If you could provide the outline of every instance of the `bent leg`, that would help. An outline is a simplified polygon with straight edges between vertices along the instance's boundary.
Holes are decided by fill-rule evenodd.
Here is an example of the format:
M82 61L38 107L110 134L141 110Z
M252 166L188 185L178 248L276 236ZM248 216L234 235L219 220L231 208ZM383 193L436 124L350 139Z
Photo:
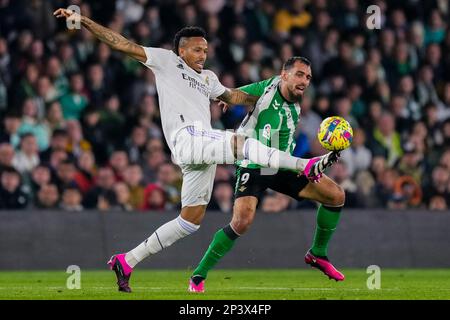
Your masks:
M317 220L315 232L311 249L312 254L318 256L323 257L327 256L328 245L331 238L334 233L339 222L341 210L345 202L345 193L341 187L332 180L326 176L323 176L319 183L309 183L299 194L300 197L320 202L321 204L317 212Z
M299 193L299 197L306 199L316 201L326 206L333 207L342 207L345 202L345 193L342 188L331 179L328 176L324 175L319 182L315 183L308 183Z
M206 208L211 196L216 167L214 164L209 166L205 166L194 168L187 166L182 167L183 174L182 197L182 209L180 215L176 218L159 227L151 236L126 254L125 258L128 264L133 268L138 263L149 256L155 254L171 245L177 241L195 232L199 229L205 214Z
M200 227L200 223L205 213L206 206L196 206L194 207L187 207L183 208L181 214L176 218L159 227L156 231L151 234L151 236L126 254L125 258L128 264L133 268L140 262L151 255L153 255L170 246L177 241L197 231Z
M254 218L258 198L249 196L247 197L242 197L235 200L232 222L230 224L216 232L212 241L198 266L194 271L192 276L193 280L197 284L207 277L208 272L231 250L234 245L236 239L246 231L247 231Z

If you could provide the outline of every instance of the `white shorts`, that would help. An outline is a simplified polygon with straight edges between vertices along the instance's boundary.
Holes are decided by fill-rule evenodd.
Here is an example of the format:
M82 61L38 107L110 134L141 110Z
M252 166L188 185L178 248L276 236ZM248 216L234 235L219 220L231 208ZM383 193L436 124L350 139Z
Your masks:
M234 155L233 155L230 141L235 132L210 129L206 130L196 126L187 126L177 132L173 140L173 150L174 162L179 165L182 170L183 178L181 197L182 207L188 206L205 205L209 203L211 197L216 169L216 164L234 164Z
M205 165L181 165L183 176L181 195L182 208L185 207L203 205L207 205L211 198L216 170L217 164Z

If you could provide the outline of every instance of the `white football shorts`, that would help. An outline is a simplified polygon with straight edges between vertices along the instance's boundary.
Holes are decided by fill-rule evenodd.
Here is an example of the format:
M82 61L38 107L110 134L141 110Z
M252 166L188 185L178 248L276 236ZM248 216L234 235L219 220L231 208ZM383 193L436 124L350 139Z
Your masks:
M179 165L182 170L183 178L181 197L182 207L190 206L205 205L209 203L211 197L216 169L217 164L234 164L234 156L232 150L230 141L235 132L230 131L216 130L212 129L206 130L196 126L188 126L179 130L175 135L173 140L174 150L174 162Z

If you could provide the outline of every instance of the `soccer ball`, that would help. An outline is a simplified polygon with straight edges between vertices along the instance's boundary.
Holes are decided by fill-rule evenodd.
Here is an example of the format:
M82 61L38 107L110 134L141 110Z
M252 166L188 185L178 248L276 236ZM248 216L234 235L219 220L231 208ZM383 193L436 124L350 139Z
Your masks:
M337 116L333 116L327 118L322 121L318 130L317 136L320 143L324 148L330 151L341 151L347 148L351 145L353 137L353 132L352 128L348 122L344 118Z

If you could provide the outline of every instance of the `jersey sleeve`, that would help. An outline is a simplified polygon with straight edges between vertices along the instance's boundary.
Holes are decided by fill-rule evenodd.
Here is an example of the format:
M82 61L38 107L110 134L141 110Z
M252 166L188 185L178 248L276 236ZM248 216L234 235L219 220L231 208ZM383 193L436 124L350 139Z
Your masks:
M210 72L211 90L210 99L214 99L221 95L225 92L226 88L221 84L217 76L214 72Z
M258 82L243 86L238 88L239 90L243 91L248 94L255 96L262 96L266 87L273 81L275 77L274 77Z
M152 69L159 70L163 70L168 64L173 53L172 51L165 49L161 48L149 47L141 47L144 49L146 56L146 62L144 63L143 64Z

